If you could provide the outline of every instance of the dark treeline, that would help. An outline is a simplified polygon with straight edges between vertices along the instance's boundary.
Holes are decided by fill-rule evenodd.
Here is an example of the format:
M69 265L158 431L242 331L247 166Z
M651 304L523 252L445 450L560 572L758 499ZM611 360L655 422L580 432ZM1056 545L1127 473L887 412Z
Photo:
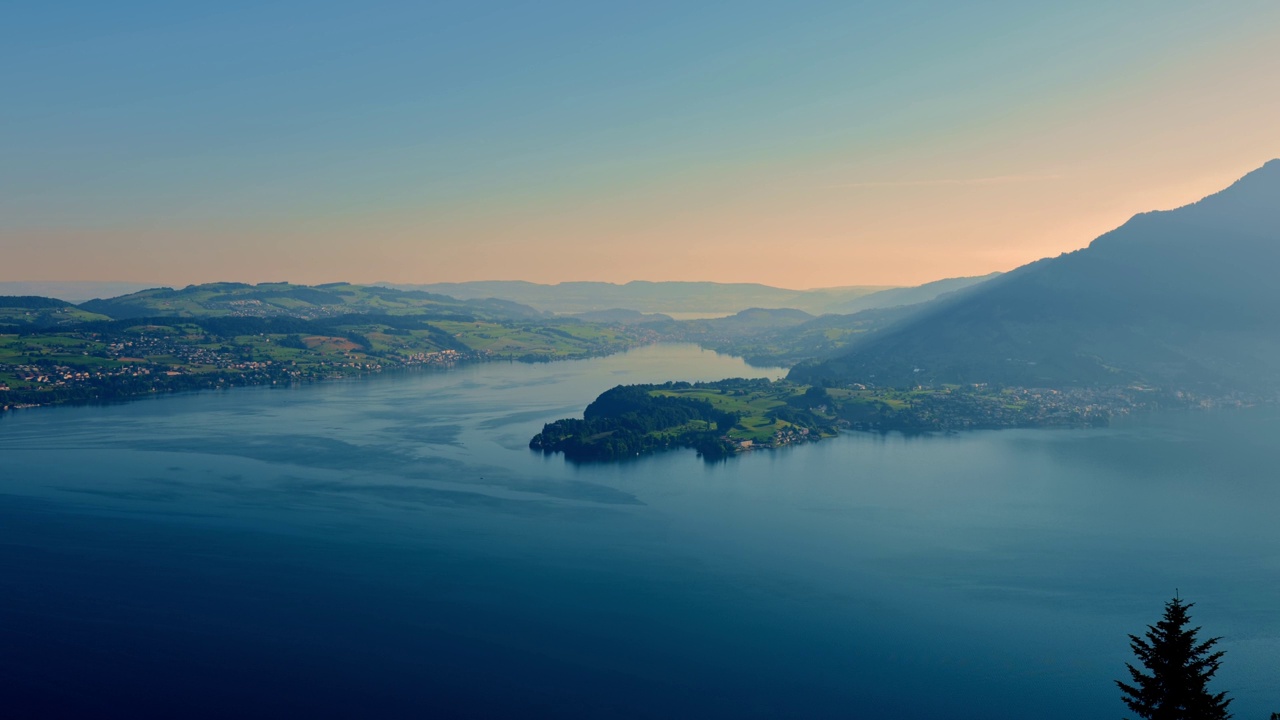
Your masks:
M45 309L67 307L72 305L64 301L52 298L37 296L0 296L0 307L7 308L40 309Z
M730 451L720 436L739 421L735 413L717 410L710 402L702 399L650 395L650 390L657 386L633 386L618 386L602 394L585 409L583 419L564 419L549 423L530 442L531 448L548 452L561 451L571 460L611 460L638 455L669 447L692 447L708 457L719 457Z

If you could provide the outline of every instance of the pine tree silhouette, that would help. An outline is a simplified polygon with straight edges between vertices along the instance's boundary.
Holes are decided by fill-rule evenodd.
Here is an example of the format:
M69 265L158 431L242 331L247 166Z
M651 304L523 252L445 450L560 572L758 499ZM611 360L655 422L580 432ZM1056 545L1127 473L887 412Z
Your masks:
M1197 640L1198 627L1188 629L1189 618L1188 611L1195 604L1185 604L1176 595L1165 607L1164 617L1155 626L1149 626L1144 637L1129 634L1131 649L1148 672L1144 672L1126 663L1133 685L1118 681L1124 703L1141 718L1148 720L1225 720L1232 715L1226 710L1231 701L1224 692L1210 693L1206 687L1219 668L1223 651L1210 652L1220 638L1211 638L1203 642Z

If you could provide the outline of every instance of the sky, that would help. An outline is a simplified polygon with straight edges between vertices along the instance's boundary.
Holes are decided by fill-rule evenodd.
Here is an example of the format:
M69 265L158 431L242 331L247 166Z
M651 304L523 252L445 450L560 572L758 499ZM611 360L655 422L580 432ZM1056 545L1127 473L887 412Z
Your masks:
M1176 207L1215 191L1280 153L1280 4L1272 0L873 2L509 2L330 2L316 0L198 3L67 1L8 5L0 29L0 281L118 281L181 285L213 281L371 282L712 280L798 288L909 284L1002 270L1079 248L1138 212Z

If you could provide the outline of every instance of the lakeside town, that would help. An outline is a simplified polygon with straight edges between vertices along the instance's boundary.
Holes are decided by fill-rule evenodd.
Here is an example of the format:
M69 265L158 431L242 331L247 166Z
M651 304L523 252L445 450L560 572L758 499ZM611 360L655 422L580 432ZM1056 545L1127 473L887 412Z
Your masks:
M120 400L169 392L246 386L293 384L381 373L391 370L455 366L462 363L496 361L534 361L588 357L622 350L640 344L633 338L605 344L579 343L549 348L508 343L500 347L468 348L461 333L453 336L459 348L445 347L422 337L349 332L342 335L262 334L224 338L201 332L171 333L61 333L56 335L0 336L0 382L0 412L57 404Z

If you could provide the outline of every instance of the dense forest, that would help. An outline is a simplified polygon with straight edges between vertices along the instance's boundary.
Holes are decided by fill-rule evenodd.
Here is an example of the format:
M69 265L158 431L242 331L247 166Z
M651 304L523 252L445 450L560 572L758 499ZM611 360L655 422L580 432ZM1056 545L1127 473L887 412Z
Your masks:
M583 419L564 419L549 423L530 442L531 448L548 452L560 451L573 460L614 460L672 447L690 447L709 457L719 457L733 451L721 436L739 421L736 413L718 410L706 399L651 395L648 386L618 386L603 393L585 409Z

